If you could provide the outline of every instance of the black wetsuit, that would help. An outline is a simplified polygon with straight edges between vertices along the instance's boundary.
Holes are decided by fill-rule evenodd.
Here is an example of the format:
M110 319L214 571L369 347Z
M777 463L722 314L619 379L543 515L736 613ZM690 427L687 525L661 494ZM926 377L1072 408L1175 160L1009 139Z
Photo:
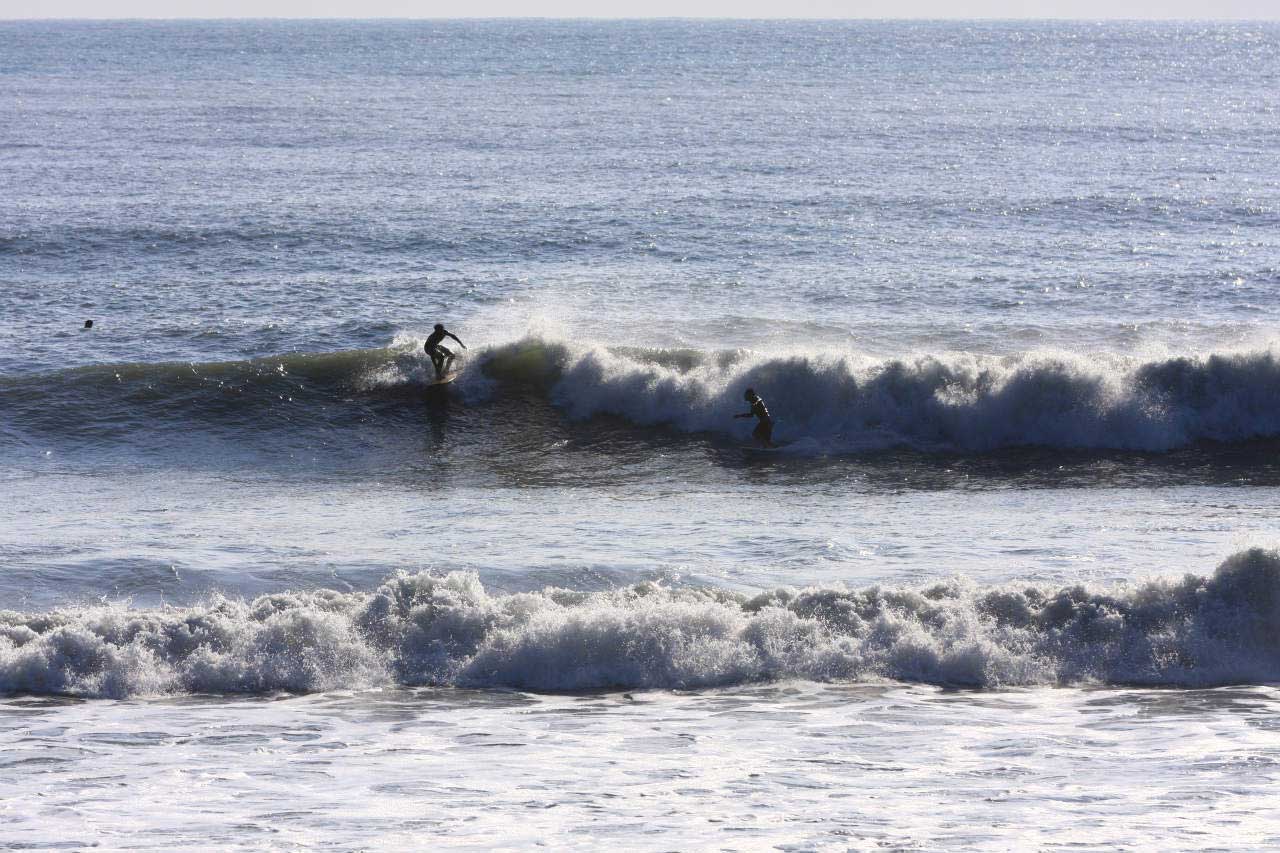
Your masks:
M772 444L773 421L763 399L757 396L751 404L751 414L758 418L758 423L752 434L753 438L767 446Z
M431 359L438 374L442 376L455 355L452 351L440 344L446 336L458 340L456 336L446 330L439 329L433 331L424 344L424 349Z

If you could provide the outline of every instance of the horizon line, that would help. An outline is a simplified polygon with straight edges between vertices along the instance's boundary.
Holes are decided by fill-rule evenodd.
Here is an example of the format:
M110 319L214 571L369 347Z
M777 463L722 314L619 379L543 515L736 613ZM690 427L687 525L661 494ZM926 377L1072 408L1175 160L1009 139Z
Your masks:
M404 21L470 22L487 21L603 22L717 21L726 22L911 22L915 23L946 22L1004 23L1008 22L1121 23L1280 23L1280 12L1274 17L1239 16L1233 17L1173 17L1023 16L1019 17L927 16L880 17L872 16L777 16L737 17L716 15L652 16L616 16L594 15L565 16L545 15L478 15L474 16L420 15L362 16L334 15L312 16L268 15L252 16L90 16L0 17L0 23L148 22L285 21L340 21L365 22Z

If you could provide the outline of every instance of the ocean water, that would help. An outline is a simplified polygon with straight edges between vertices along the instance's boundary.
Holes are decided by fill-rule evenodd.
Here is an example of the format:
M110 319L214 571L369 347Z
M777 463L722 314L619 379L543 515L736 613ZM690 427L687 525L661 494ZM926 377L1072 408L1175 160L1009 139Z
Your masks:
M28 849L724 849L1258 849L1280 845L1280 531L1280 25L1187 23L599 22L246 22L0 23L0 766L0 847ZM433 389L421 342L436 321L467 342L457 382ZM750 385L769 402L782 450L751 452L742 393Z

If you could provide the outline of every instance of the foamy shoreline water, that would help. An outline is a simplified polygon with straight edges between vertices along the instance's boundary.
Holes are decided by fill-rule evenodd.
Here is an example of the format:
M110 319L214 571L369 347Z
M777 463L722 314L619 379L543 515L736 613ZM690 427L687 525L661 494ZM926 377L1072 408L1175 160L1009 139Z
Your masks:
M603 840L623 849L782 847L829 850L922 846L949 850L1062 845L1104 848L1264 849L1280 841L1280 828L1269 805L1275 787L1275 687L1199 690L1033 689L974 692L896 685L842 685L786 682L718 690L567 696L447 689L396 689L240 699L201 697L144 701L9 699L0 703L0 738L10 782L4 803L8 842L124 849L307 847L413 849L419 846L596 849Z

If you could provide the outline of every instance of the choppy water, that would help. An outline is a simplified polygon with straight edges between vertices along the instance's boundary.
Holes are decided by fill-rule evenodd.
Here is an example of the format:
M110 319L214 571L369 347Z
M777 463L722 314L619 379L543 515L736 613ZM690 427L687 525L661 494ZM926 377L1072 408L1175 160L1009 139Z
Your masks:
M1280 483L1280 177L1280 27L1267 24L133 22L0 24L0 740L12 790L0 796L0 843L131 848L511 846L738 849L1266 847L1280 839L1264 798L1276 787L1280 601L1276 490ZM442 319L469 345L458 382L430 390L421 340ZM745 386L765 396L788 448L771 456L746 452Z

